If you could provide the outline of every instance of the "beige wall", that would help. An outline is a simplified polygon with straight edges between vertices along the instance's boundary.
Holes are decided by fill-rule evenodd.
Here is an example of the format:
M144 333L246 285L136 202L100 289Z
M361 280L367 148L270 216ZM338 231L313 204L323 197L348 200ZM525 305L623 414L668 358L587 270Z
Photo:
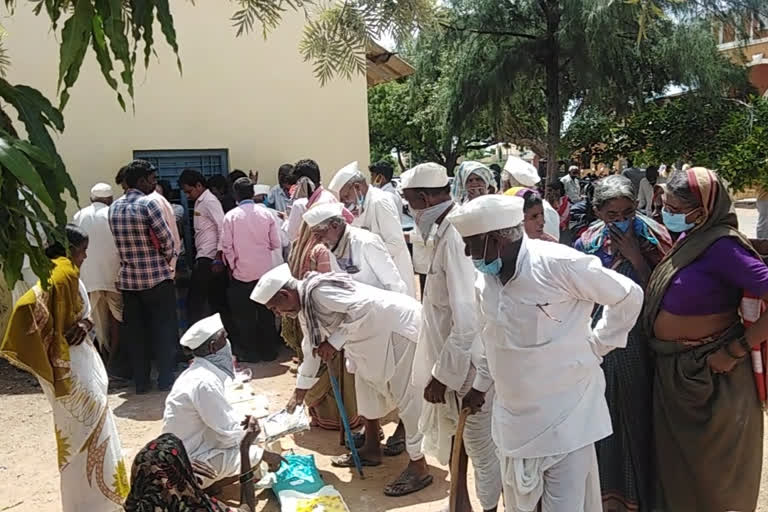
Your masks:
M79 192L81 203L87 202L89 186L101 180L112 184L117 169L132 158L132 150L163 149L228 149L230 168L261 170L260 181L275 184L278 165L307 157L318 160L326 184L337 169L354 159L367 166L369 156L366 85L364 75L350 81L339 79L321 88L312 73L311 64L303 63L297 49L304 17L293 14L264 42L260 32L237 38L229 20L235 5L228 2L172 2L184 73L179 75L173 55L157 29L156 33L158 58L153 58L148 71L136 70L135 114L121 111L113 91L105 84L91 49L64 112L66 128L56 143ZM9 34L6 43L13 63L8 78L13 83L25 83L41 89L50 99L55 95L58 64L58 46L44 16L34 17L25 1L18 4L16 13L2 21Z

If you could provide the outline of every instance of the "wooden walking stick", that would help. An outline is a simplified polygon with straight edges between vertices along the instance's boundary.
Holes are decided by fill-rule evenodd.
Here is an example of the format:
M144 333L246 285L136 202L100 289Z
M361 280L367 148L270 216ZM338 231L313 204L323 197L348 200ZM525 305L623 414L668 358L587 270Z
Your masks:
M459 480L457 476L460 466L460 459L463 446L463 433L467 419L471 412L471 408L463 408L460 413L456 432L454 438L451 459L451 480L449 500L449 512L459 512L457 509L457 496Z

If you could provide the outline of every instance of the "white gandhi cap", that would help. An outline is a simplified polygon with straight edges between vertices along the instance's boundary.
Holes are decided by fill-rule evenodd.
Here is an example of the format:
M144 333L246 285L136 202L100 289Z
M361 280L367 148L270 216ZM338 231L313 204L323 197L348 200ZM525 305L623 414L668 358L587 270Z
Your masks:
M400 189L429 188L438 188L445 187L449 182L446 168L439 164L431 162L418 165L402 174Z
M521 185L525 187L534 187L541 179L535 167L529 163L518 157L514 156L510 156L507 161L504 167L504 171L506 171Z
M358 162L356 161L347 165L338 171L333 177L328 185L328 189L334 194L338 196L341 190L347 182L355 176L362 174L359 169Z
M319 224L324 221L334 217L342 217L344 207L342 203L338 202L331 203L326 203L320 204L309 209L302 217L306 224L311 228Z
M265 304L287 283L293 278L288 264L283 264L274 268L265 274L259 279L257 284L251 294L250 299L261 304Z
M112 189L110 185L106 183L97 183L91 188L90 195L91 198L105 198L112 197L113 193Z
M493 194L479 197L451 211L446 218L455 227L462 237L468 237L517 226L523 222L524 216L523 210L524 204L524 199L519 197Z
M253 186L253 195L256 196L261 195L265 195L269 194L271 188L267 185L261 184L257 184Z
M212 336L224 328L219 313L213 315L198 321L194 324L185 332L180 341L181 345L190 349L194 350L198 348Z

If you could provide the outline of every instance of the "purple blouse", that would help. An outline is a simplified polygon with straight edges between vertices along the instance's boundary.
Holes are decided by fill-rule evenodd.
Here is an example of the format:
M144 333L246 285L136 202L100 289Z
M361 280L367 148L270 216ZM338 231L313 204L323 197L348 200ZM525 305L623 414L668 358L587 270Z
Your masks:
M723 237L716 241L696 260L682 269L673 277L662 301L661 308L672 314L684 316L700 316L733 311L739 307L744 289L761 298L768 293L768 267L759 259L749 252L733 237Z

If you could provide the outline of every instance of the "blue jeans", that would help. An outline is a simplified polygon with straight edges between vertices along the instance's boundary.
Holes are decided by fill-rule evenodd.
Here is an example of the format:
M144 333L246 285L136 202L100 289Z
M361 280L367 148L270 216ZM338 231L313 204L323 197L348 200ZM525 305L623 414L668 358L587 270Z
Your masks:
M167 279L149 290L123 290L124 306L124 320L126 337L122 339L122 344L128 346L132 356L133 366L133 376L137 393L150 390L150 381L151 359L154 354L159 375L158 386L163 390L173 385L174 377L175 356L178 344L176 301L173 281Z

